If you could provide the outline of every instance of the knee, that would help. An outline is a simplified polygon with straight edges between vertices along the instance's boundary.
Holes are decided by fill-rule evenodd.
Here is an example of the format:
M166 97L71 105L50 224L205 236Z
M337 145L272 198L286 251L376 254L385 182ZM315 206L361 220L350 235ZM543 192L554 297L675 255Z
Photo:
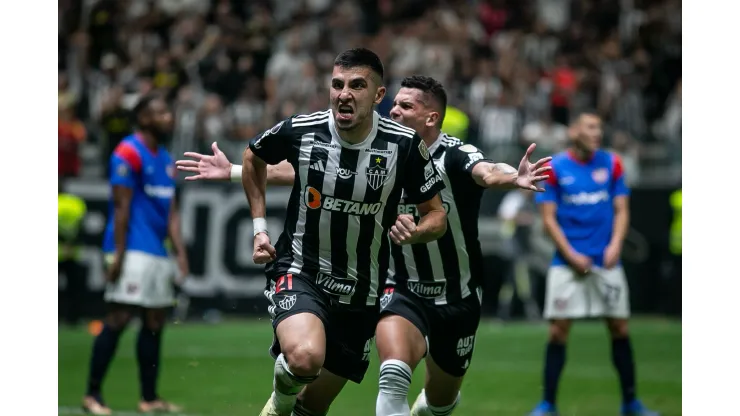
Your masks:
M143 323L142 328L143 329L156 333L162 332L165 324L165 319L159 317L151 316L146 316Z
M549 341L553 343L563 344L567 343L568 338L571 326L570 321L562 320L558 320L551 323L549 329Z
M315 344L310 341L305 341L296 344L283 350L283 354L291 372L297 376L312 376L318 374L323 365L325 354Z
M628 321L624 319L611 319L607 321L607 325L612 339L625 338L629 336L629 332Z
M127 311L117 311L108 314L105 319L105 325L111 329L115 331L121 331L125 329L128 324L131 320L131 313Z

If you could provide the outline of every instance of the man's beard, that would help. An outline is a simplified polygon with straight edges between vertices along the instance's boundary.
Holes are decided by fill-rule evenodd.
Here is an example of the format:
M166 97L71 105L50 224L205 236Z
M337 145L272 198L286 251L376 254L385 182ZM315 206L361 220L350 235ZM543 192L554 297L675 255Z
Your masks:
M172 141L173 133L172 131L161 131L155 128L153 128L152 130L151 128L151 133L154 137L156 140L158 144L162 144L164 145L168 144Z

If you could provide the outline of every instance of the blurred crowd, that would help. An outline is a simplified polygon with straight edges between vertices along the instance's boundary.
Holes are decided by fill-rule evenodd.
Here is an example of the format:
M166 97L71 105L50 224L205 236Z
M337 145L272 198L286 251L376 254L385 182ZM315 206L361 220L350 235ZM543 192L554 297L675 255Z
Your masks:
M622 155L629 183L680 184L681 136L681 0L119 0L59 0L59 176L104 176L109 153L132 129L129 111L140 95L155 90L166 94L175 109L175 129L171 146L176 155L187 149L208 152L213 140L233 159L238 158L247 140L286 116L327 109L329 79L335 54L351 47L366 46L379 54L385 65L389 94L377 110L387 115L401 79L412 74L430 75L444 83L455 123L450 132L490 153L494 160L517 163L523 143L536 142L541 155L561 150L567 141L567 125L571 116L581 110L595 110L605 119L605 145Z

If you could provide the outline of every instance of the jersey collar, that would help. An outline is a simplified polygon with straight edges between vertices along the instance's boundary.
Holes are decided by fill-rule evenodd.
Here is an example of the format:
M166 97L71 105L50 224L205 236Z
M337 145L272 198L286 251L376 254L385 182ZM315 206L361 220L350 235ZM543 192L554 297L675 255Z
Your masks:
M355 144L350 144L340 137L337 131L332 109L330 111L329 124L329 128L332 139L343 147L353 149L366 147L370 143L374 140L377 134L378 128L378 123L380 116L376 111L373 111L373 125L368 135L362 142Z
M443 139L446 135L444 133L440 133L435 141L432 145L428 147L429 154L434 155L436 150L441 146Z

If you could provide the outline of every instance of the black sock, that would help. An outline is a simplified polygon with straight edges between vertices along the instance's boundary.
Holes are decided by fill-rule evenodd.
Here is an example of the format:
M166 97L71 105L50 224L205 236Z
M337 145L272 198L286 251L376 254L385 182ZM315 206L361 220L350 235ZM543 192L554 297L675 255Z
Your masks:
M629 337L612 339L612 359L619 376L623 403L628 404L633 402L636 396L635 387L635 368L632 348Z
M556 401L557 390L559 379L565 364L566 357L564 344L553 343L552 341L547 344L546 353L544 375L544 400L554 405Z
M90 365L90 369L87 388L87 395L95 397L100 400L100 396L102 383L116 350L122 330L114 329L107 325L104 325L103 329L94 341Z
M156 388L156 383L159 370L161 335L161 331L155 331L142 327L138 335L137 344L137 358L139 366L139 374L142 399L146 401L153 401L157 399Z

